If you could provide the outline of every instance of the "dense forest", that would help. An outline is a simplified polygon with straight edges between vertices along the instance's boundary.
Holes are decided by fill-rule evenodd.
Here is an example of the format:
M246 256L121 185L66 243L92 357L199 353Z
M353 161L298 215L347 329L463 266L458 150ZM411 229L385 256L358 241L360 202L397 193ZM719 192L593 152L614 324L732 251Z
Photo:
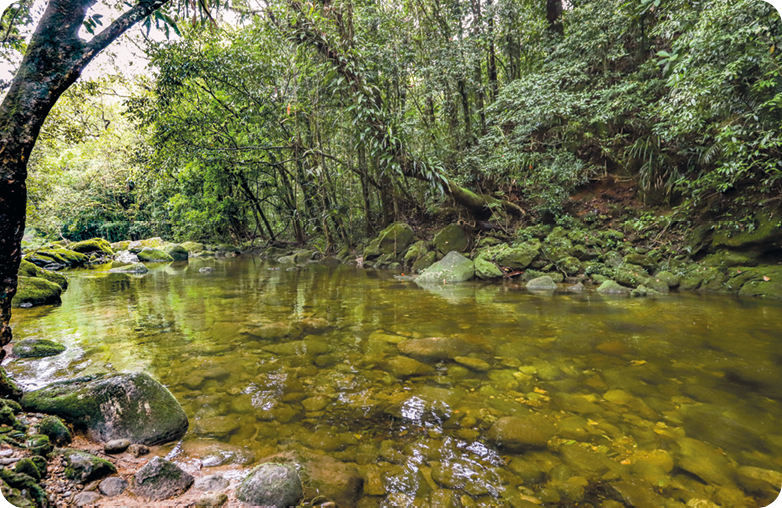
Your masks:
M80 80L66 91L47 118L29 163L27 238L82 240L100 235L112 241L160 236L176 240L255 242L283 241L310 242L325 252L359 244L397 219L421 225L439 219L490 220L506 226L520 219L565 225L582 213L571 196L603 181L631 183L638 203L662 210L684 228L703 216L733 230L753 227L747 209L778 205L782 188L782 73L777 45L782 35L781 18L772 6L760 0L716 1L642 0L638 1L414 0L401 2L351 1L305 3L288 0L258 4L238 2L209 14L175 19L177 4L146 19L141 44L150 61L149 72ZM12 7L4 14L4 32L16 34L12 18L18 14ZM88 17L82 32L100 28L100 16Z

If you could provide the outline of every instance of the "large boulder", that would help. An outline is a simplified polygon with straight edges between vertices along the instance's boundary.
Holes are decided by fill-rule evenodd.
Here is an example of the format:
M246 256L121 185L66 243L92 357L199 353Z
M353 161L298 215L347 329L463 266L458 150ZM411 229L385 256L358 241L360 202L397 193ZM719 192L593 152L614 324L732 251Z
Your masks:
M37 250L26 256L27 260L41 267L45 267L51 265L57 265L61 267L74 267L84 265L89 261L89 257L83 254L79 253L60 247L52 247Z
M155 457L137 471L133 479L133 483L130 490L136 495L151 500L163 500L179 495L187 491L194 482L194 477L181 469L173 463L159 457Z
M479 256L474 260L475 274L478 278L485 280L496 279L503 277L503 273L495 264L481 256Z
M253 506L269 506L280 507L297 506L303 494L302 483L294 464L267 463L259 466L249 473L237 489L236 494L238 500Z
M767 210L762 210L755 215L754 227L738 232L727 229L719 229L714 232L712 239L711 246L716 249L726 247L738 250L745 250L752 249L756 251L767 251L778 250L782 244L782 228L778 226L782 220L782 209L771 212Z
M434 236L433 243L435 248L444 255L449 252L454 251L463 253L467 250L471 242L470 238L461 226L457 224L451 224L440 231Z
M547 291L552 291L557 289L556 283L554 281L549 275L539 277L535 278L527 282L526 288L530 290Z
M404 223L398 222L389 226L378 234L364 250L363 255L365 261L377 258L385 254L393 256L395 258L405 252L410 244L414 241L415 235L411 227Z
M535 239L520 244L512 247L504 245L492 250L494 261L500 266L521 270L527 268L534 259L539 255L541 247L539 240Z
M414 281L420 285L462 282L472 279L475 274L475 270L473 262L457 252L450 252L440 261L425 269Z
M44 279L36 277L32 277L18 276L18 282L17 291L12 301L14 306L32 306L52 304L58 304L62 302L60 296L63 290L59 285Z
M166 388L145 373L113 375L100 374L53 383L41 389L24 394L21 403L28 410L56 415L77 427L86 429L91 439L101 441L108 441L114 439L127 439L134 443L153 445L175 440L184 435L188 427L188 420L181 406Z
M136 254L141 262L170 262L174 260L171 256L162 250L150 247L145 247Z
M163 251L169 255L174 261L180 261L187 260L189 256L189 252L184 246L177 244L168 244L164 247Z
M97 253L101 255L105 255L110 256L114 254L111 244L106 240L101 238L94 238L92 239L83 241L72 244L69 246L70 250L80 253L85 254Z
M67 289L68 285L67 278L63 275L59 273L41 268L30 262L23 259L20 264L18 275L28 277L36 277L41 278L58 285L64 290Z

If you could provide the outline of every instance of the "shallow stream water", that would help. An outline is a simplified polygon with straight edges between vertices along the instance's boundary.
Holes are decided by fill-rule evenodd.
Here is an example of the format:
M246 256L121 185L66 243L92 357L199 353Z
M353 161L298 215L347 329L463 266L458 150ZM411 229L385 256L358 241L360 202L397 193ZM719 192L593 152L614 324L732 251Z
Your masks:
M204 466L233 464L240 472L259 459L284 451L323 454L354 467L365 480L358 495L361 506L449 505L508 506L558 505L603 506L767 506L782 488L782 312L781 302L692 294L636 299L562 291L535 294L514 283L467 283L427 289L394 279L392 272L314 265L296 270L248 257L200 260L155 267L142 278L108 273L102 268L70 272L62 306L14 310L14 339L45 338L67 345L66 353L46 359L16 359L6 367L27 389L78 375L105 371L146 372L162 382L182 404L190 420L190 430L178 448L184 456L198 456ZM529 432L544 434L543 443L518 443L495 422L510 416L535 427ZM434 352L418 339L442 336L450 349ZM203 266L214 267L213 273L199 273Z

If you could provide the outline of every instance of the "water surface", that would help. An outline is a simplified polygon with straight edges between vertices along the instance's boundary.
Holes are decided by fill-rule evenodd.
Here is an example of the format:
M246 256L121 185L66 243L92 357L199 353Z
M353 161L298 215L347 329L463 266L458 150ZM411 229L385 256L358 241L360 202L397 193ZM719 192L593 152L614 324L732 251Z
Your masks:
M612 502L640 505L765 506L777 496L761 478L782 479L782 303L693 293L643 299L562 292L534 294L514 283L468 283L427 290L393 278L392 272L316 266L295 270L245 257L233 259L199 260L157 267L141 278L108 273L100 269L73 271L61 306L14 310L14 339L45 338L64 344L69 350L54 358L14 360L7 370L29 388L60 379L102 371L147 372L168 387L184 408L192 424L180 448L210 465L232 463L239 469L282 450L306 450L355 466L365 479L361 505L439 505L522 506L526 503L621 506ZM540 416L557 431L546 447L504 448L489 438L489 429L502 417L526 418ZM401 354L409 340L442 336L470 346L456 358L412 358ZM204 265L215 268L211 274L198 272Z

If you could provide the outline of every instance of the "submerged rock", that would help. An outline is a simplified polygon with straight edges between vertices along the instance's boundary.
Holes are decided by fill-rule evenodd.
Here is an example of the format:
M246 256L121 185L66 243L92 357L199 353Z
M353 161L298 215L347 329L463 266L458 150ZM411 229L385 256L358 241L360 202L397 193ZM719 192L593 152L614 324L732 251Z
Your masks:
M381 365L381 366L396 377L401 378L432 373L434 369L427 365L411 358L404 356L398 356L388 360Z
M13 344L13 354L21 358L39 358L53 356L57 355L66 350L65 346L46 339L26 339Z
M497 446L513 451L522 451L526 449L546 447L547 443L556 433L556 429L545 418L531 414L523 417L504 417L497 420L489 430L486 437Z
M397 346L400 352L406 355L421 359L453 359L458 356L465 356L476 349L473 345L459 338L453 337L427 337L429 338L414 339L402 341Z
M56 415L79 427L86 428L91 439L101 441L124 438L136 443L151 445L167 442L182 437L188 428L188 420L181 406L166 388L145 373L112 375L101 374L53 383L41 389L26 393L21 402L24 409Z
M147 498L151 500L158 500L167 499L184 493L194 482L194 477L181 469L173 463L159 457L155 457L135 473L131 490L135 495Z
M468 281L473 278L475 274L475 270L473 262L457 252L453 251L445 256L442 260L423 270L419 276L415 281L418 285L453 283Z
M632 291L628 288L620 285L616 282L612 280L607 280L600 285L597 290L598 293L607 294L626 294Z
M246 477L237 489L236 496L241 501L254 506L273 506L278 507L297 506L303 494L302 483L295 467L291 464L267 463L257 467Z

